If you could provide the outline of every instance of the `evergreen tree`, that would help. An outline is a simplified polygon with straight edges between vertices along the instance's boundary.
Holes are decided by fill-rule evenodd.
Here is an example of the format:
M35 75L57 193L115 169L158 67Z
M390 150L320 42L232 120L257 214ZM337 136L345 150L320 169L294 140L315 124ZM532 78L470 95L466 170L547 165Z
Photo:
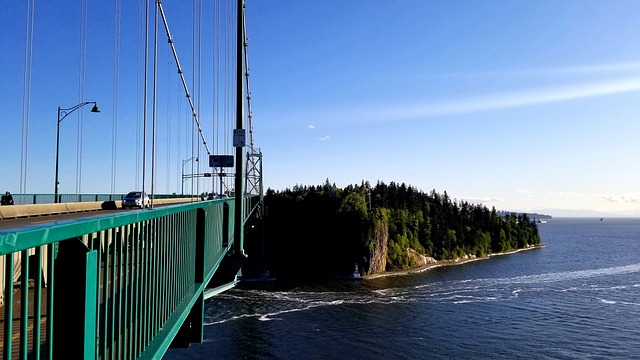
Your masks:
M525 214L508 213L504 218L498 215L496 209L451 199L445 190L442 195L433 190L428 195L404 183L397 185L394 181L388 185L379 180L372 189L367 181L340 189L327 179L324 184L317 186L306 186L298 185L282 191L267 190L265 197L267 216L265 220L271 266L274 273L302 274L309 275L351 273L354 263L363 266L370 262L379 240L374 238L375 234L388 233L387 251L387 269L405 268L413 265L413 258L409 256L410 250L437 259L453 259L467 255L483 256L493 252L501 252L541 244L536 223ZM367 199L370 195L372 209L368 208ZM385 226L387 231L381 232L380 226Z

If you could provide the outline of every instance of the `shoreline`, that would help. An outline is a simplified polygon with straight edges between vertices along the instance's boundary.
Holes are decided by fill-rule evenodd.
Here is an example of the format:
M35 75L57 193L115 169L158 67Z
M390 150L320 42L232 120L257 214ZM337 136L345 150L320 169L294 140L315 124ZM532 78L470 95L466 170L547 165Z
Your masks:
M392 271L362 276L362 279L367 280L391 276L400 276L416 274L436 268L447 266L455 266L477 261L490 259L491 257L509 255L524 251L544 248L546 245L539 245L537 246L532 246L501 253L492 253L486 256L459 260L443 260L430 264L426 264L414 269Z

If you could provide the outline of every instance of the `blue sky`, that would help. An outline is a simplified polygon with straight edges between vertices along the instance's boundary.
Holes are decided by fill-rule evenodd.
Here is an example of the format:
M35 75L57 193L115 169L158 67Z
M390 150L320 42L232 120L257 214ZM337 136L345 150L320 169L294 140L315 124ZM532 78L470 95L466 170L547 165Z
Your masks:
M322 184L326 178L340 186L368 181L403 182L425 191L446 191L452 197L506 210L548 213L555 216L640 216L640 170L635 160L640 154L640 122L640 52L639 1L436 1L328 0L316 1L248 0L246 12L255 145L264 151L264 185L279 190L299 184ZM139 186L140 176L136 169L141 115L139 5L122 8L118 101L114 101L114 36L115 2L88 1L84 90L84 100L97 101L102 112L76 111L82 114L82 155L78 161L78 114L71 115L61 123L61 193L125 192ZM79 102L81 3L66 1L54 5L36 2L29 115L28 159L22 187L29 193L52 193L53 187L57 106L70 107ZM23 118L26 4L10 1L0 17L0 27L6 39L2 44L1 119L4 137L1 186L16 193L21 187L21 123ZM162 30L159 46L157 192L180 192L181 162L193 156L187 106ZM204 132L214 153L229 153L229 135L222 135L220 121L227 113L222 96L215 100L215 82L222 89L227 77L216 75L211 42L220 26L212 24L214 1L204 2L200 91L195 91ZM192 3L163 2L185 75L193 91ZM117 112L116 177L112 178L114 115ZM193 189L209 190L213 184L203 179ZM199 161L193 172L207 172L206 162ZM191 172L191 161L184 170Z

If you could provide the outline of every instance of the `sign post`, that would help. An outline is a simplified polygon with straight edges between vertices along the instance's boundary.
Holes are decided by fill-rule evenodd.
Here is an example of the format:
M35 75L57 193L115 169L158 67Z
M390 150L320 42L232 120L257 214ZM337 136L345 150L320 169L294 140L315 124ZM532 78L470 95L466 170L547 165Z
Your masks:
M209 166L213 168L219 168L220 186L220 196L223 192L223 178L225 175L223 168L229 168L234 166L234 159L233 155L209 155Z

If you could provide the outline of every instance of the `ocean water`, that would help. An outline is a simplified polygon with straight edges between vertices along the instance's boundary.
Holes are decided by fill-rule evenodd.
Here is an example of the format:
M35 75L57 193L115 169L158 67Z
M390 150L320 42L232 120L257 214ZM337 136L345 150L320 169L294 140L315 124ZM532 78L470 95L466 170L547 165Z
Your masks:
M205 312L205 342L186 349L170 349L164 359L502 359L640 359L640 219L551 219L545 224L539 224L539 230L545 247L458 266L438 268L414 275L387 277L361 281L339 281L304 283L281 283L243 284L207 302Z

